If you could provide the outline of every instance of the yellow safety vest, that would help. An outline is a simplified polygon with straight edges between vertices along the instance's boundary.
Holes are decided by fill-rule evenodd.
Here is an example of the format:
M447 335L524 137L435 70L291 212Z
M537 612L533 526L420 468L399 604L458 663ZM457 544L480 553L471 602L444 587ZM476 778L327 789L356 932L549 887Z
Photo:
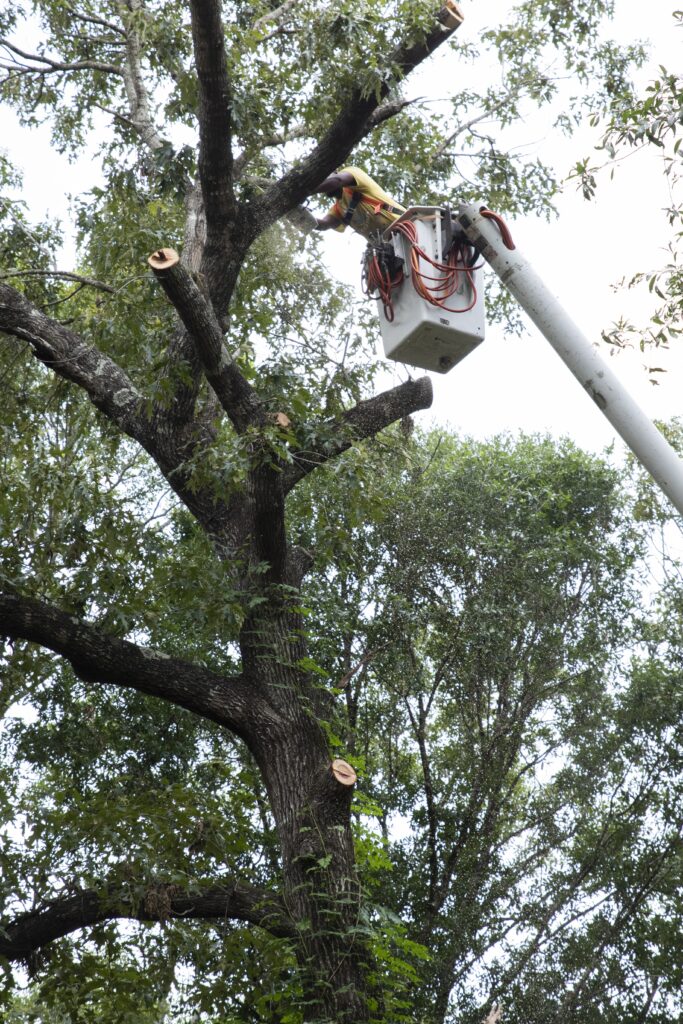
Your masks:
M360 169L355 167L347 167L340 169L339 174L348 173L352 175L356 184L343 189L342 196L328 212L341 221L336 230L343 231L349 225L357 232L367 238L378 232L382 232L404 212L405 208L399 204L378 186L376 182Z

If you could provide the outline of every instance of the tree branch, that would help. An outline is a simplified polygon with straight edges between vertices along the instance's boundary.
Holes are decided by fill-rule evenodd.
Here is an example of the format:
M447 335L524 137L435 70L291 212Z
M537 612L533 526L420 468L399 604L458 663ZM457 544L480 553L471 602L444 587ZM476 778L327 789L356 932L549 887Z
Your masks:
M149 95L143 79L140 38L136 26L142 6L139 0L126 0L125 4L121 3L122 19L125 26L126 56L125 64L122 70L124 84L130 112L130 121L145 144L153 153L163 147L164 141L157 130L152 117ZM129 11L130 17L126 16Z
M368 132L388 120L397 115L407 107L415 103L420 102L420 96L412 99L397 99L393 101L387 101L377 108L369 117L367 123Z
M243 376L227 350L221 328L211 306L204 297L188 272L181 264L177 253L171 249L161 249L151 255L148 262L195 344L207 378L236 429L241 433L251 424L265 424L265 414L252 387Z
M271 891L238 882L232 885L217 886L195 893L181 892L176 885L158 885L150 888L139 905L131 899L131 886L105 885L99 890L89 889L51 901L43 908L18 917L0 928L0 955L10 960L25 959L49 943L82 928L113 919L131 919L147 923L172 919L193 920L222 920L229 918L259 926L277 937L295 937L295 930L288 918L284 905Z
M151 450L150 426L143 415L143 399L126 374L115 362L58 322L47 317L11 286L0 284L0 330L28 342L36 357L57 374L84 389L94 405L125 432Z
M373 436L392 423L417 410L429 408L433 398L431 381L427 376L405 383L361 403L344 413L340 421L325 421L325 432L334 431L333 437L310 449L294 452L294 464L285 471L283 482L284 493L288 493L301 479L324 463L348 450L354 442Z
M285 133L274 133L257 140L249 150L245 150L235 158L233 170L235 180L239 179L250 162L257 154L261 154L265 149L278 146L283 146L292 141L311 136L310 128L303 124L294 126ZM371 130L402 111L406 107L418 101L417 99L403 99L387 102L378 107L368 119L368 130ZM276 183L274 179L263 178L250 179L267 188L272 187Z
M48 277L52 277L77 282L90 287L113 294L117 293L118 289L106 283L74 273L70 272L55 270L18 270L12 271L0 272L0 280L5 280L16 277L27 277L31 276Z
M81 12L71 5L66 5L66 9L71 16L81 21L107 28L113 32L125 37L125 32L120 26L101 17L90 14L88 15Z
M407 40L388 56L384 66L396 68L395 78L384 82L379 89L369 91L360 85L342 100L339 113L328 130L305 159L281 178L268 192L254 201L250 214L254 238L293 207L299 205L329 173L343 163L354 146L374 128L373 117L393 88L449 38L458 26L444 26L435 20L435 26L424 38L412 43Z
M78 676L87 682L116 685L163 699L225 726L244 739L253 716L266 717L266 724L273 716L243 676L224 677L199 666L103 633L95 627L45 602L11 593L0 593L0 630L4 636L34 642L66 658Z
M271 22L280 23L286 17L289 12L296 4L296 0L285 0L279 7L258 18L253 24L253 28L257 30L265 26Z
M0 65L7 70L19 70L26 73L48 74L60 72L86 70L93 70L123 76L123 71L119 66L105 62L93 60L86 60L67 62L56 61L39 54L32 54L24 51L10 42L7 38L1 37L0 44L12 54L25 60L31 61L38 65L37 67L23 64L11 58L11 63Z
M239 270L239 263L230 260L235 232L236 206L233 187L232 126L231 108L232 96L228 73L220 3L216 0L191 0L192 35L199 90L199 133L200 141L198 165L206 218L207 238L202 269L207 279L210 298L219 312L225 311Z

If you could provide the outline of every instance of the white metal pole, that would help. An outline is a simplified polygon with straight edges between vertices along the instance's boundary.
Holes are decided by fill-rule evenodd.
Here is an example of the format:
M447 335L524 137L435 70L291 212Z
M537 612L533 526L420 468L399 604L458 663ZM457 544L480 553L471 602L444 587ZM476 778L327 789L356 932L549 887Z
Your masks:
M507 288L514 296L636 456L669 498L679 513L683 516L683 462L649 418L644 413L530 265L517 249L507 249L496 221L481 214L479 205L461 205L457 218L471 243L476 246Z

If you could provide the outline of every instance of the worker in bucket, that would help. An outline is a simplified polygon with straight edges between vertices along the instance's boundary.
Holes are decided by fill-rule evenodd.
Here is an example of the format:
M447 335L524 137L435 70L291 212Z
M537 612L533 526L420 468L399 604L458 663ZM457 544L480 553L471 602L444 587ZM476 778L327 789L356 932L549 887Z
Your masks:
M405 208L399 204L381 189L379 185L362 170L355 167L346 167L328 177L314 190L335 199L335 203L324 217L317 220L317 230L334 229L342 232L349 226L367 239L375 238L382 233L405 212Z

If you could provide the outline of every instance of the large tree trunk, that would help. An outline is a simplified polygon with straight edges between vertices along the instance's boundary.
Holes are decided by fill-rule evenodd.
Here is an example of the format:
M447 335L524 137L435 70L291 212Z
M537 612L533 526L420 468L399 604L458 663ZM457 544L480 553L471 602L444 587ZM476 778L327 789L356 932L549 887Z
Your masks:
M281 844L284 901L297 930L297 956L302 974L307 1021L364 1022L369 1020L367 998L368 949L358 930L361 897L350 824L350 815L355 773L344 761L331 760L327 739L319 720L329 718L331 697L299 667L305 651L301 616L272 607L246 623L242 634L244 664L277 706L279 727L261 730L253 739L253 750L265 781Z

